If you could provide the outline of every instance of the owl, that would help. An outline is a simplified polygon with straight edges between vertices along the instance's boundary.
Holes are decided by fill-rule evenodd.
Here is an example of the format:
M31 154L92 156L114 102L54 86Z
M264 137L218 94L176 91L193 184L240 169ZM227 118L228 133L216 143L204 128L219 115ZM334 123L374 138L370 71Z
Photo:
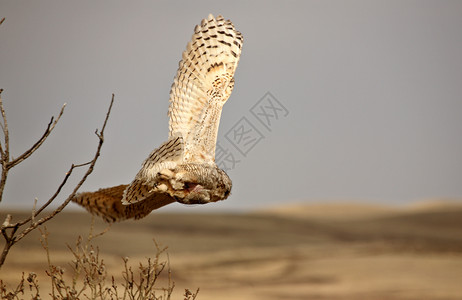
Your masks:
M100 216L106 221L111 222L134 218L138 219L146 216L153 210L174 202L186 204L204 204L226 199L230 195L232 182L226 173L215 164L215 151L218 129L223 106L230 96L234 86L234 75L240 57L243 40L242 34L236 30L230 20L226 20L221 16L215 17L210 15L196 26L191 40L184 51L170 92L169 119L169 135L168 140L152 151L133 180L130 184L101 189L95 192L78 193L72 200L94 214Z

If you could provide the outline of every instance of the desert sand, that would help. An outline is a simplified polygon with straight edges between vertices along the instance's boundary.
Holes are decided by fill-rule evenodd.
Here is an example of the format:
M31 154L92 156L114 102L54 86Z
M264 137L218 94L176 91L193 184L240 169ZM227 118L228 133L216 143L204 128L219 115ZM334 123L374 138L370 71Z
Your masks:
M200 289L197 299L430 299L462 299L462 205L458 202L400 208L359 204L288 205L245 214L184 214L164 213L160 210L141 220L114 224L107 233L95 239L110 275L120 276L123 266L122 257L129 257L133 265L155 255L154 239L162 246L168 246L168 257L175 287L172 299L181 299L185 288L192 290ZM66 244L74 245L78 235L87 235L92 218L84 212L64 212L47 224L52 263L68 269L72 256ZM15 246L0 273L0 278L12 285L18 282L22 272L36 272L42 285L48 285L46 254L40 244L38 233L34 233ZM102 231L107 225L97 219L94 231Z

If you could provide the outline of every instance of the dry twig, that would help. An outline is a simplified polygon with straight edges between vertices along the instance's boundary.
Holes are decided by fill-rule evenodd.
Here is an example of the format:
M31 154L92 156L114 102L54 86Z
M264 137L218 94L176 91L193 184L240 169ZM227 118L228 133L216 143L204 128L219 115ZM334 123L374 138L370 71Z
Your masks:
M63 180L49 200L38 209L34 208L30 217L11 224L12 216L8 215L0 228L5 244L0 259L0 269L4 262L12 246L38 227L51 219L63 210L72 199L90 174L92 173L97 160L99 158L101 149L104 142L104 133L114 100L114 93L113 95L101 130L95 132L99 140L95 154L92 160L86 163L80 164L72 164L65 176ZM15 159L10 160L9 137L8 125L6 115L1 97L2 90L0 88L0 110L3 121L2 130L3 128L4 141L0 145L2 172L0 179L0 201L2 200L2 196L9 170L29 157L40 147L50 134L55 127L64 112L65 105L64 104L56 120L52 117L44 133L34 145ZM74 169L86 166L88 166L87 170L73 190L61 205L50 213L37 220L36 217L56 199L59 194L74 170Z
M93 234L94 230L92 221L89 236L85 239L79 236L74 247L67 246L73 255L70 271L72 278L72 282L68 284L65 274L67 271L63 268L52 264L48 240L48 232L45 226L44 230L39 229L41 233L41 243L46 252L48 260L48 269L46 273L50 277L52 286L51 299L96 299L165 300L171 299L174 285L170 277L170 266L169 261L163 261L162 258L167 248L162 248L154 241L156 248L156 253L154 258L147 258L147 263L139 263L137 268L130 266L128 257L123 259L125 269L122 273L122 282L118 283L114 276L110 276L108 281L107 269L103 259L100 255L99 248L93 245L93 240L107 232L108 228L97 234ZM167 287L157 288L158 281L166 267L168 271L169 278ZM198 292L192 294L189 290L185 290L184 297L185 300L194 300ZM24 279L12 293L20 293L14 291L23 291ZM119 293L118 284L122 286L123 293Z

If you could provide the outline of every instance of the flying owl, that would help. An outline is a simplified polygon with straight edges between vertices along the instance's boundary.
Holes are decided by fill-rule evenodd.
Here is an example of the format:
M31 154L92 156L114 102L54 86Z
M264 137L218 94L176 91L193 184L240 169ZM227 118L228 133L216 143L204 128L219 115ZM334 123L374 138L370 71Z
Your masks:
M170 92L169 119L169 139L153 151L144 162L141 169L130 184L101 189L95 192L86 192L77 194L73 201L83 206L91 213L100 216L109 222L133 218L138 219L146 216L153 210L174 202L186 204L204 204L226 199L230 194L232 183L227 174L215 164L215 150L219 123L223 106L230 96L234 86L234 75L240 56L243 40L242 34L235 29L231 21L218 16L209 15L207 19L202 20L201 24L196 26L191 40L184 51Z

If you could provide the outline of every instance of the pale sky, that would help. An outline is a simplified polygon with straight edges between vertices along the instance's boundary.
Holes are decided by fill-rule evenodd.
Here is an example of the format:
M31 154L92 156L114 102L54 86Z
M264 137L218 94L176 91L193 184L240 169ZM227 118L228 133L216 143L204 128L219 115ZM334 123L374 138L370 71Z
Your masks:
M12 156L18 156L41 136L51 116L57 115L63 103L68 103L64 115L45 145L25 162L11 171L2 206L31 205L36 196L41 204L53 194L71 163L81 163L92 159L98 141L93 131L101 126L112 92L116 95L101 156L94 172L81 189L87 191L130 182L151 150L160 145L168 136L168 95L181 55L197 24L210 13L230 19L245 38L242 54L236 74L234 92L223 109L218 140L229 158L238 161L228 173L233 181L233 191L229 199L220 203L185 209L178 203L165 210L197 211L228 210L246 210L292 202L353 201L384 204L407 204L422 200L438 198L462 198L462 1L113 1L0 1L0 17L7 17L0 27L0 85L10 127ZM251 130L247 136L234 135ZM70 183L78 181L77 172Z

